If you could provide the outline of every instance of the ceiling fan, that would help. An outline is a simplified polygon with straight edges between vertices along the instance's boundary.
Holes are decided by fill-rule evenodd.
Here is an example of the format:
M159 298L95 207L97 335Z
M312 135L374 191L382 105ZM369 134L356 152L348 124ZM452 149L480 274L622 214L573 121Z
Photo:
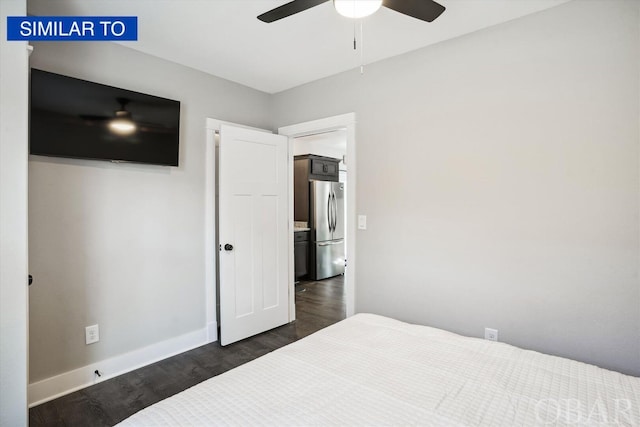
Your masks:
M137 128L136 124L133 120L130 112L126 110L126 106L130 103L130 99L120 97L115 99L120 106L120 109L115 111L114 116L84 115L80 115L81 118L88 121L106 121L110 130L117 134L126 135L133 133Z
M444 12L445 7L432 0L332 0L335 8L341 15L353 18L359 18L373 14L382 6L386 7L401 13L424 21L431 22ZM262 14L257 17L261 21L269 23L282 19L329 1L330 0L294 0Z
M106 125L112 133L122 136L128 136L140 131L140 132L161 134L174 132L173 130L165 127L157 123L149 123L134 119L132 113L127 109L127 105L131 104L132 100L123 97L119 97L115 99L119 105L119 109L115 110L113 115L93 115L81 114L77 116L89 123L95 123L101 125Z

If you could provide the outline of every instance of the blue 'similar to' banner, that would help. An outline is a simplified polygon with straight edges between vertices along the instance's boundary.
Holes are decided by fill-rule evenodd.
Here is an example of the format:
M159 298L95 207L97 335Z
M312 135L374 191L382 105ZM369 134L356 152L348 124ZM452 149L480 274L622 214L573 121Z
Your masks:
M30 16L26 17L8 16L7 21L7 40L21 41L134 41L138 39L138 18L133 16L105 16L101 17L89 16Z

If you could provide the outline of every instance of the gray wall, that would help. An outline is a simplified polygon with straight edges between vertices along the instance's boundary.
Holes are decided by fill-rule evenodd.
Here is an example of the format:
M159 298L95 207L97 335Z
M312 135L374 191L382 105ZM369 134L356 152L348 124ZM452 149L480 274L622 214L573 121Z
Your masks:
M368 66L361 77L356 70L289 90L274 97L276 127L353 111L357 113L357 212L368 215L368 230L358 232L356 310L383 314L472 336L481 336L485 327L499 328L500 340L523 347L580 360L640 376L639 193L639 59L639 3L635 1L578 1Z
M28 425L27 410L27 319L28 313L27 296L27 179L28 57L25 42L6 42L6 16L24 16L26 12L26 0L1 0L0 5L0 212L0 421L0 426L24 426Z
M29 162L29 198L30 268L37 280L30 293L30 378L33 382L187 333L205 328L204 247L204 189L205 117L212 117L264 128L271 125L270 95L111 43L36 43L31 63L32 67L181 101L181 131L180 168L50 158L31 156ZM96 323L100 325L100 342L89 346L84 344L84 327Z

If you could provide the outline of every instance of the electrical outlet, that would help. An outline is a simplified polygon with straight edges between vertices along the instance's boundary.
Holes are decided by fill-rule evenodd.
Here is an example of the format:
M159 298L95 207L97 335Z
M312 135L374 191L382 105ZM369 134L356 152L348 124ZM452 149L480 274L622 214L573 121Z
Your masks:
M90 344L95 343L99 341L99 327L96 323L96 325L88 326L85 329L85 341L87 345Z
M494 341L498 341L498 330L496 329L489 328L485 328L485 334L484 338L488 340Z

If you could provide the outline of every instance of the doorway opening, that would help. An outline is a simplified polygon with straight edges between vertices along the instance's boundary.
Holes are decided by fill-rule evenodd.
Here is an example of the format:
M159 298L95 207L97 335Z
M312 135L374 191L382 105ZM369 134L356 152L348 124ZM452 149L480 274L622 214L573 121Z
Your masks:
M295 154L315 154L303 151L315 150L319 155L339 159L342 166L338 167L344 171L340 174L343 181L344 191L348 196L348 203L344 204L345 231L344 235L347 263L344 272L343 287L347 318L355 313L355 279L356 275L355 238L356 199L355 194L356 183L355 130L355 113L340 115L279 128L278 133L289 137L289 147L290 159L293 164ZM291 239L290 258L292 260L290 276L294 278L294 239ZM295 298L291 297L290 321L295 320ZM293 190L290 196L290 214L293 218L294 204ZM290 295L295 296L295 285L292 279L290 286Z
M295 291L298 296L309 289L322 288L326 292L337 295L344 295L343 277L347 263L346 248L347 229L346 224L348 195L346 190L348 169L346 164L347 132L344 128L326 132L293 138L294 180L293 186L294 196L294 265Z

